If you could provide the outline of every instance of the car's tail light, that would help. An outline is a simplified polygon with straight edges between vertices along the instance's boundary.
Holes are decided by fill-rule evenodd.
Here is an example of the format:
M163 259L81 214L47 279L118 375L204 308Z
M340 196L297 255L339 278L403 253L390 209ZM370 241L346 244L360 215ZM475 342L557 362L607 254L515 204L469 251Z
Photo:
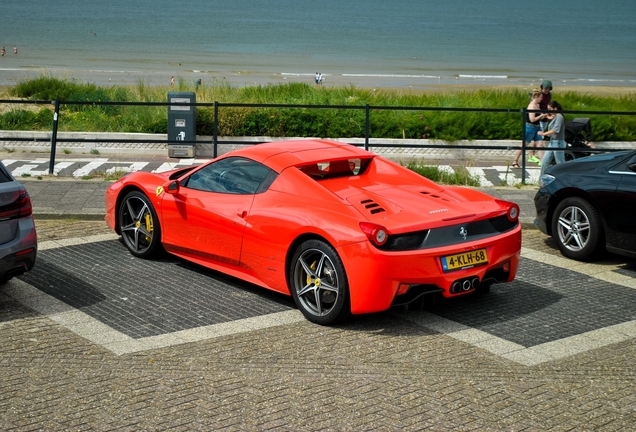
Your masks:
M29 254L35 251L35 248L30 248L17 252L13 255L17 256L15 257L24 255Z
M0 207L0 220L4 220L24 217L32 215L32 205L31 200L27 192L25 190L15 201L6 205Z
M388 230L384 227L380 225L374 223L366 222L360 222L359 226L361 229L372 243L377 246L381 246L385 244L388 238Z
M503 206L508 207L506 216L510 222L514 222L519 218L520 212L519 206L517 204L507 201L500 200L496 200L499 204Z

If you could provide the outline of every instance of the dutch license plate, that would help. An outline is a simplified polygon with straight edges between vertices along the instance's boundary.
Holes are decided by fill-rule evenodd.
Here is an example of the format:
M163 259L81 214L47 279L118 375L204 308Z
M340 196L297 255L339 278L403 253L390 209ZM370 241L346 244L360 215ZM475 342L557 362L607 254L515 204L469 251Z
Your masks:
M464 269L486 264L488 263L488 259L486 249L480 249L474 251L442 257L441 259L442 265L444 271L450 271Z

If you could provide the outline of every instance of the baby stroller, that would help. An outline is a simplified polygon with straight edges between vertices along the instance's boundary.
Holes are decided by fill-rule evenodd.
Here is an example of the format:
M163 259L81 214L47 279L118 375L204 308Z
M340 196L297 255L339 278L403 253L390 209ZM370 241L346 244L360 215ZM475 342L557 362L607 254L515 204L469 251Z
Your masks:
M591 146L592 131L590 118L576 118L565 123L565 139L567 146L567 150L564 152L565 160L568 161L578 158L588 156L592 153L579 150L580 149L589 149Z

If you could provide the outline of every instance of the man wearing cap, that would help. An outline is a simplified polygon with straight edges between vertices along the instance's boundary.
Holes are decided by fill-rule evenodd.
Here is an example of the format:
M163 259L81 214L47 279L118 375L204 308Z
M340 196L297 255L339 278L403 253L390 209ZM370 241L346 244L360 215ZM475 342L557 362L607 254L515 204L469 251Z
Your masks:
M548 110L548 106L551 100L552 82L546 79L542 83L540 87L541 91L543 94L541 101L539 102L539 106L541 110ZM540 126L542 131L546 131L545 130L549 123L549 121L540 121Z

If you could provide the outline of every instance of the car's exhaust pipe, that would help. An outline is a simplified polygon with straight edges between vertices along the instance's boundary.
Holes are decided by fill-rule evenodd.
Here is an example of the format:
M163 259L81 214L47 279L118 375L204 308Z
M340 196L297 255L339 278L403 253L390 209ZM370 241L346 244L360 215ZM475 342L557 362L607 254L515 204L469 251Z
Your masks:
M480 281L478 277L475 277L471 279L471 285L472 289L477 289L480 284Z
M466 292L475 289L479 286L480 282L478 277L470 277L472 278L466 278L455 281L451 284L450 293L455 294L462 292Z
M460 281L456 281L452 283L451 288L450 290L453 295L461 290L461 283Z

